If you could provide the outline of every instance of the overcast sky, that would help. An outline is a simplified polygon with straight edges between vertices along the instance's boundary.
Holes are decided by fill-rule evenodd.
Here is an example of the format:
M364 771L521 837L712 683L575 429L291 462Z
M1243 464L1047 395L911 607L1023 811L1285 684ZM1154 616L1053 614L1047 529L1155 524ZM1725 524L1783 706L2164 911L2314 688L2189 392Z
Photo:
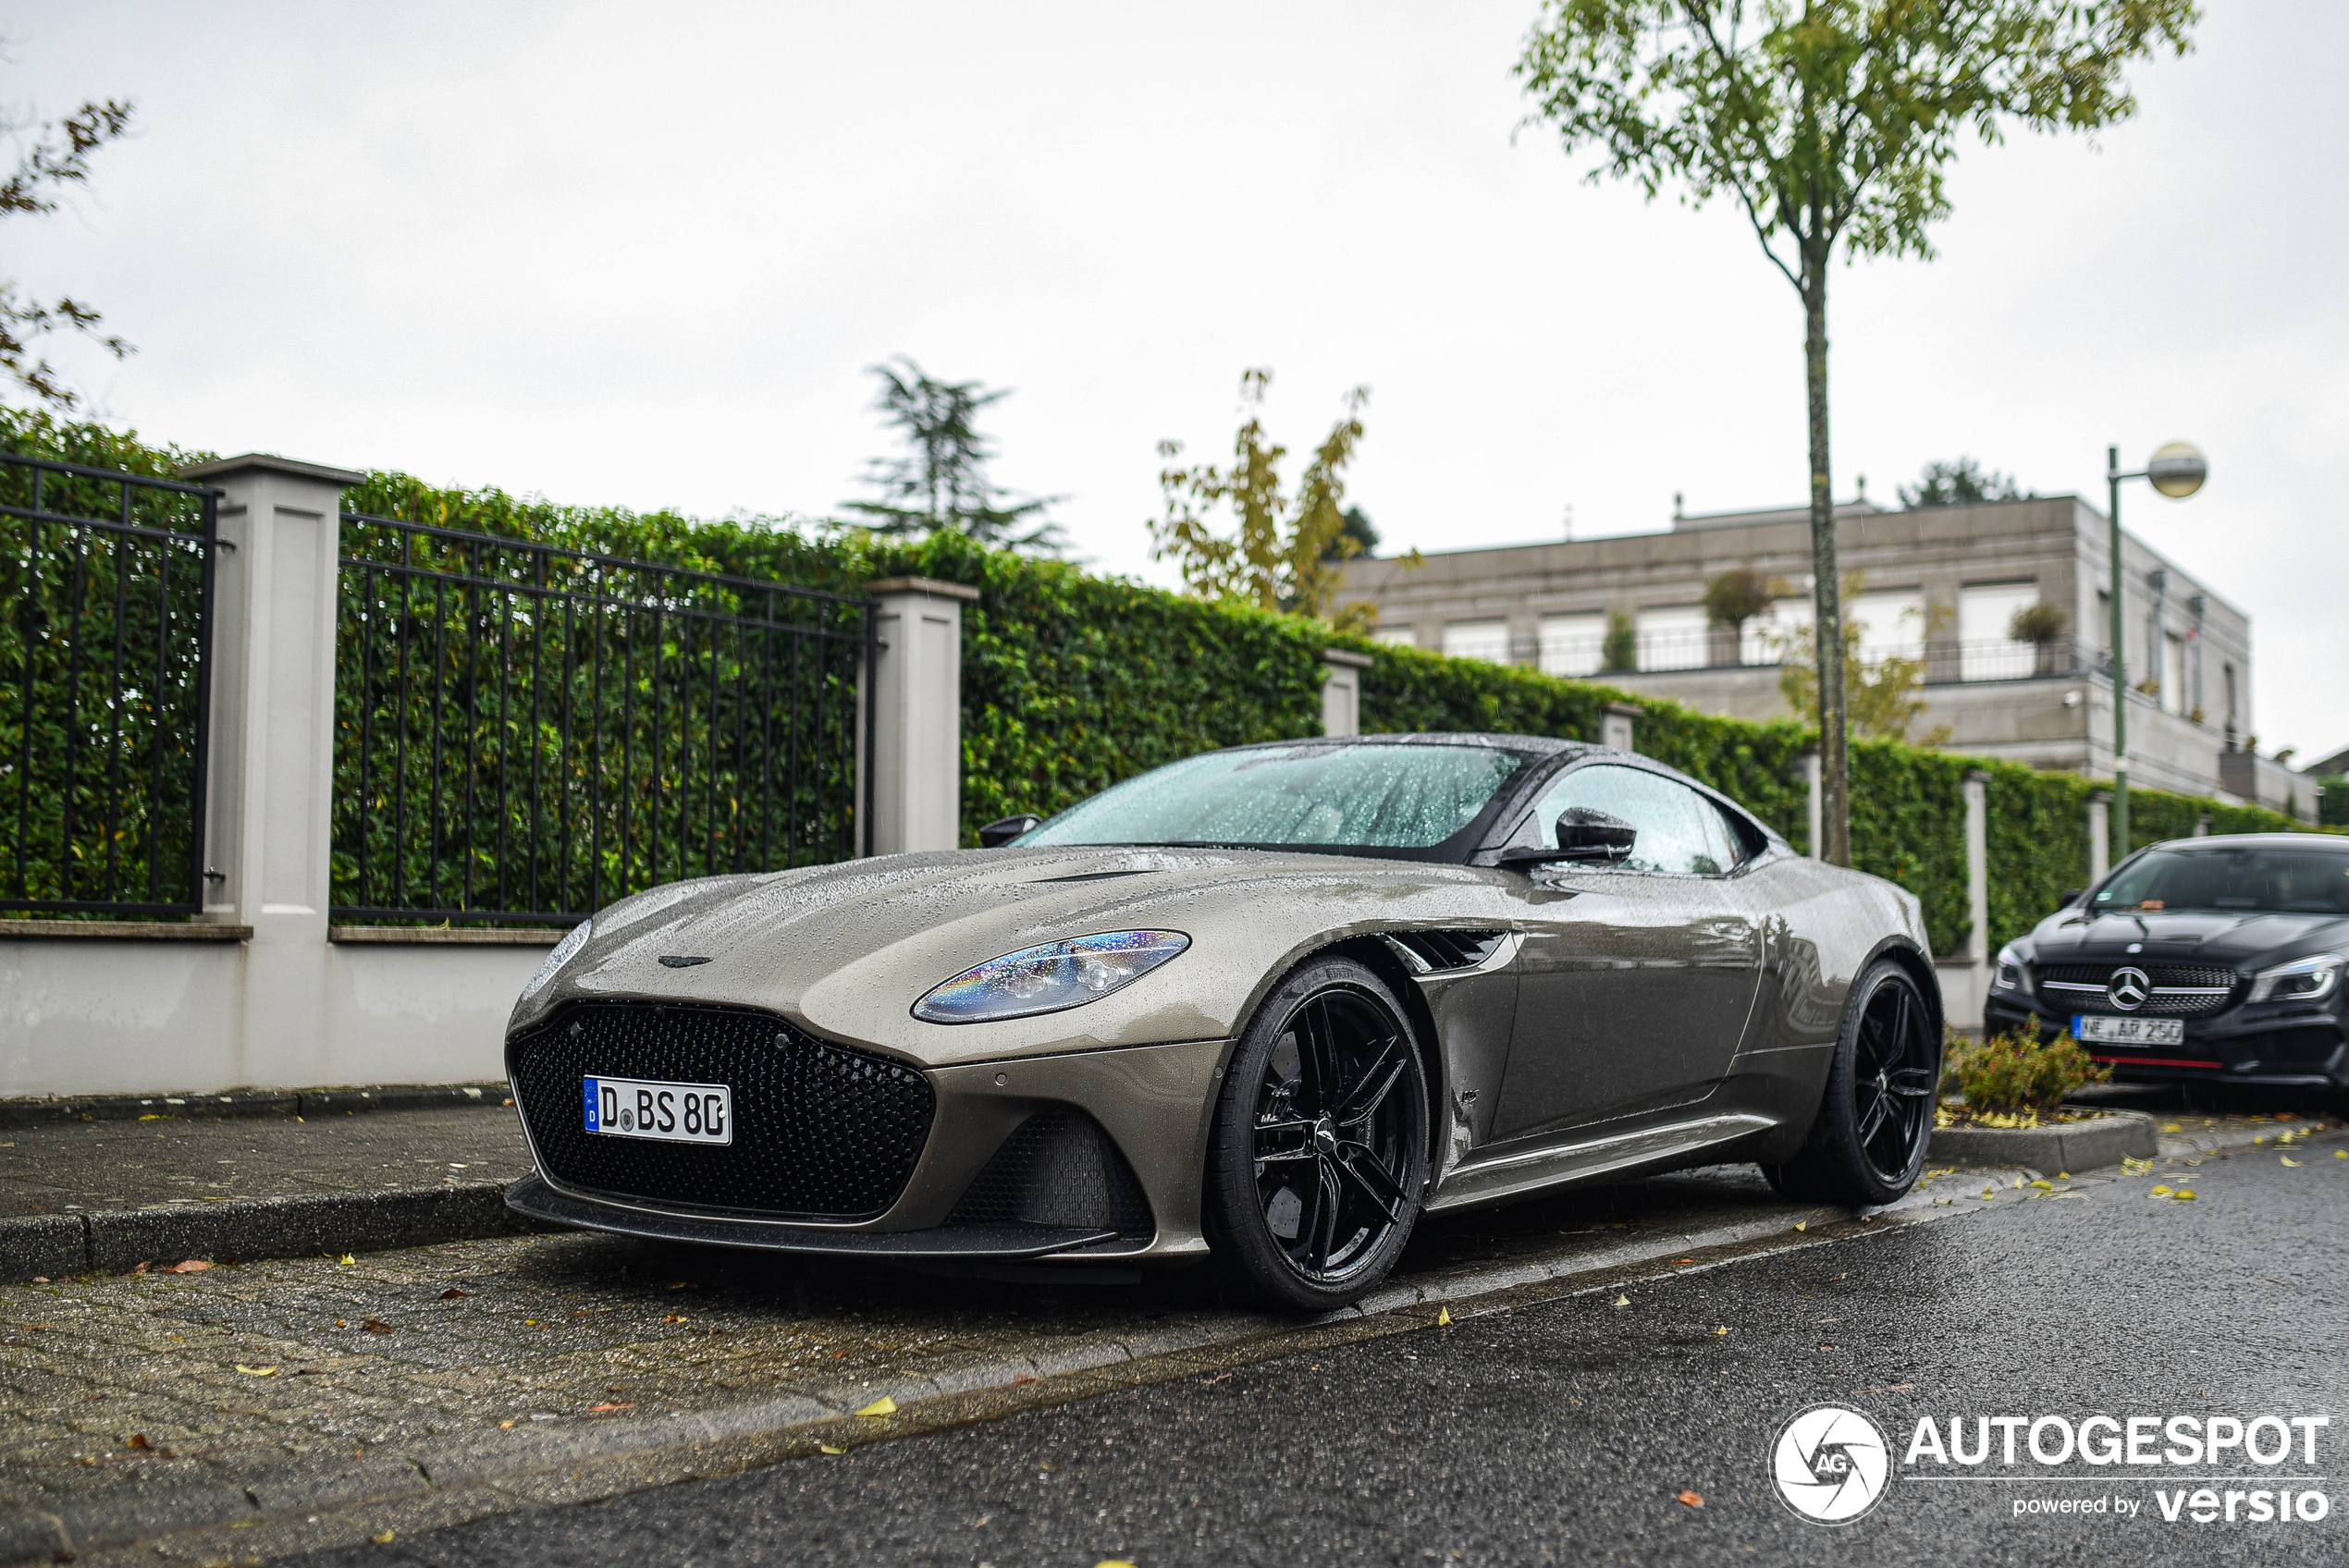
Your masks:
M1358 383L1372 389L1352 493L1395 548L1545 541L1666 527L1677 491L1693 511L1800 501L1805 480L1798 304L1736 215L1594 186L1523 113L1511 71L1530 3L1155 5L73 4L0 4L10 43L6 95L51 116L94 94L137 100L136 138L99 153L93 191L55 219L10 221L4 274L40 294L85 294L141 351L125 364L66 356L98 412L154 438L645 508L821 514L858 493L863 459L885 448L867 366L903 352L936 374L1015 389L991 414L1002 484L1068 497L1055 512L1095 569L1169 580L1147 557L1161 438L1223 455L1243 367L1270 366L1274 434L1310 447ZM1836 485L1885 500L1927 459L1972 454L2042 492L2101 495L2106 444L2134 463L2163 439L2191 437L2212 455L2209 488L2183 505L2131 491L2124 521L2255 618L2257 725L2264 748L2349 744L2349 540L2339 498L2349 411L2347 6L2210 0L2197 54L2135 71L2141 116L2099 141L2036 138L1962 153L1937 262L1861 264L1834 277Z

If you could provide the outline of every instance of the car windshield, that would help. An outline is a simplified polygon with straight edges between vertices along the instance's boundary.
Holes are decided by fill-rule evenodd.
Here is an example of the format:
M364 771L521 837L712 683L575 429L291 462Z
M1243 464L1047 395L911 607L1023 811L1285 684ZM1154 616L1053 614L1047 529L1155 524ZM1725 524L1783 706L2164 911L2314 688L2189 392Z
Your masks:
M1139 775L1079 803L1015 840L1020 845L1192 844L1423 849L1440 844L1469 825L1525 760L1511 753L1473 745L1303 743L1206 753Z
M2247 846L2228 848L2153 850L2122 870L2096 893L2091 906L2099 913L2174 910L2275 912L2349 915L2349 847Z

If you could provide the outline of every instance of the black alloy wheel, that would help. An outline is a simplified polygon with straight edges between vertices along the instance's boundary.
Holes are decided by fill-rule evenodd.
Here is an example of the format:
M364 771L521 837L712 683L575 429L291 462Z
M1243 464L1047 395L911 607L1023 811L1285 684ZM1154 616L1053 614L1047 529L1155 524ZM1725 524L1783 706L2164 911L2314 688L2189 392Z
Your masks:
M1221 1093L1209 1175L1208 1215L1216 1256L1253 1292L1278 1305L1310 1312L1349 1305L1384 1278L1409 1237L1424 1183L1428 1133L1427 1090L1416 1041L1401 1010L1374 973L1348 960L1311 962L1274 989L1235 1052Z
M1763 1167L1772 1183L1789 1196L1857 1207L1890 1203L1910 1190L1922 1170L1930 1139L1941 1071L1941 1052L1936 1014L1907 971L1892 961L1880 961L1853 987L1816 1120L1802 1150L1784 1165Z

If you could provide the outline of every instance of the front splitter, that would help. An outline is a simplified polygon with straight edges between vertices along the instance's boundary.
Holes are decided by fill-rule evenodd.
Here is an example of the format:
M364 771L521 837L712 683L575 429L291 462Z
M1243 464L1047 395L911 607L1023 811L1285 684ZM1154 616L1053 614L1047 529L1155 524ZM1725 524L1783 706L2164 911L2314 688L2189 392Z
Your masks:
M548 1222L654 1239L774 1252L862 1256L891 1260L1012 1259L1033 1258L1119 1239L1116 1230L1004 1223L893 1232L825 1231L765 1222L686 1215L580 1198L556 1191L536 1171L515 1182L506 1190L505 1202L514 1211Z

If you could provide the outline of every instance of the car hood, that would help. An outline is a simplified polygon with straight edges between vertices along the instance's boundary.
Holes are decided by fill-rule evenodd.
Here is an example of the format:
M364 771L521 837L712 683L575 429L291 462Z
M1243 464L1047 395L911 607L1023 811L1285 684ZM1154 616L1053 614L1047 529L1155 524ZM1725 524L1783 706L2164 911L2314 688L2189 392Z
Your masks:
M676 999L754 1007L792 1016L823 1037L874 1046L931 1065L1000 1056L1228 1036L1266 975L1285 967L1287 956L1342 934L1418 924L1464 924L1463 913L1489 902L1497 924L1507 924L1499 871L1309 853L1069 848L945 851L889 856L769 875L712 878L656 888L599 912L590 941L540 994L517 1007L511 1026L525 1026L562 1001L587 998ZM1090 933L1145 928L1182 931L1193 944L1184 954L1105 998L1034 1019L947 1025L914 1020L910 1010L929 990L978 964L1020 949ZM707 960L688 967L663 966L662 957Z
M2336 915L2220 911L2135 912L2093 914L2066 910L2043 921L2032 935L2030 960L2035 963L2140 960L2205 962L2245 968L2349 944L2349 920Z

